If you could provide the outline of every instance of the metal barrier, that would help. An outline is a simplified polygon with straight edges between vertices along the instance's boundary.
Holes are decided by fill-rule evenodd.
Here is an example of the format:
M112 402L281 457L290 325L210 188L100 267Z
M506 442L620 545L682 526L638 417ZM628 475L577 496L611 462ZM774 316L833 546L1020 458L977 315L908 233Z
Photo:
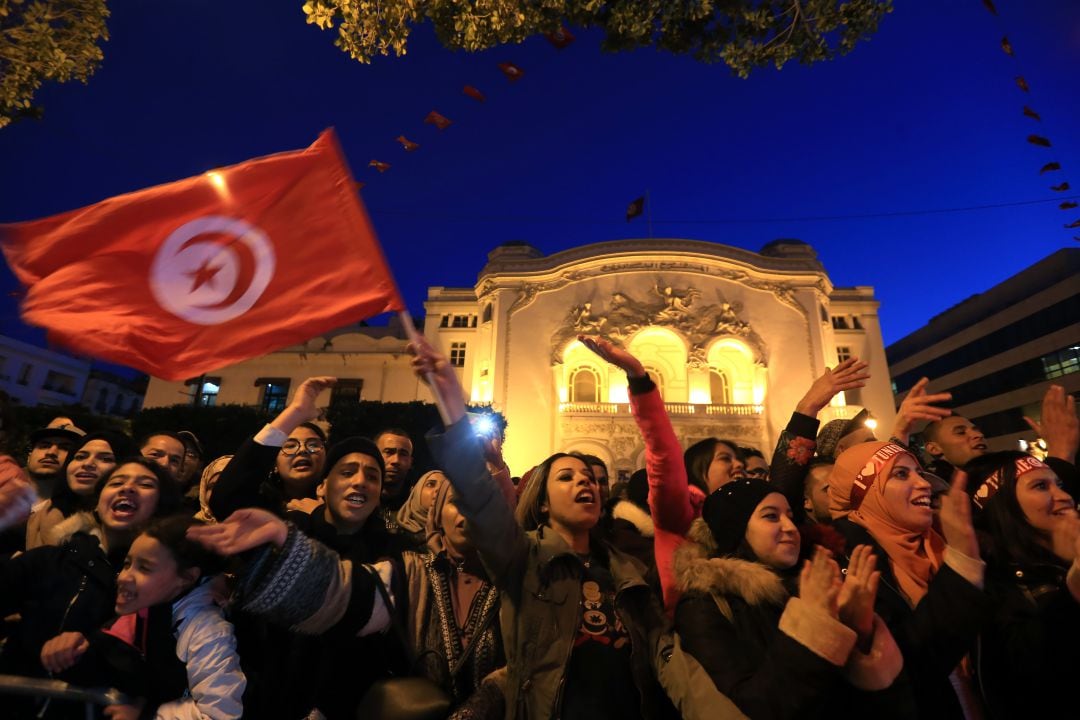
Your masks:
M84 703L86 720L93 720L95 706L119 705L132 704L133 700L118 690L111 688L88 688L77 686L58 680L0 674L0 694L9 694L31 696Z

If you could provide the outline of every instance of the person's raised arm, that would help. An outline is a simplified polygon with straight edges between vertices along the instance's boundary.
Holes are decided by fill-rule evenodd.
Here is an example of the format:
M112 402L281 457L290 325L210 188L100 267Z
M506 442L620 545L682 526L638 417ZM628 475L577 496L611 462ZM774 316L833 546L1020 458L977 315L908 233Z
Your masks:
M935 422L943 419L953 412L949 409L936 406L952 399L952 394L947 392L930 394L926 391L930 380L924 376L914 385L905 397L898 410L891 437L906 446L909 442L910 436L914 431L914 426L920 421Z
M786 496L795 516L797 524L801 524L805 516L803 499L804 485L808 464L814 453L819 424L818 415L832 400L840 392L864 387L870 376L867 363L853 357L839 363L835 368L826 368L823 374L816 378L796 407L787 426L781 434L771 460L769 479Z
M211 495L210 508L216 518L223 520L236 510L247 507L266 507L267 501L260 495L260 487L274 468L279 451L291 432L305 422L316 419L320 413L316 405L318 396L336 383L336 378L325 376L308 378L300 385L289 404L281 413L252 437L244 442L223 471Z
M456 373L445 357L438 353L421 337L409 345L409 351L414 357L412 364L416 375L440 395L450 421L443 433L431 432L426 436L438 467L442 468L456 492L454 503L467 521L466 535L475 547L497 586L512 592L520 589L514 579L527 554L527 540L500 488L493 482L487 467L481 438L476 435L467 419L464 394Z

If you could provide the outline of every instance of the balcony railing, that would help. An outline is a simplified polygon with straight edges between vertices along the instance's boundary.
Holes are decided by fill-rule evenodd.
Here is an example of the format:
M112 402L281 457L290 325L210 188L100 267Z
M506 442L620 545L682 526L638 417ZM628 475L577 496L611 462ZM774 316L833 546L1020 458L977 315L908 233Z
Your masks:
M669 416L734 416L755 417L761 415L763 409L763 405L745 404L699 404L667 402L665 408ZM563 414L624 415L629 415L631 412L629 403L565 402L559 404L559 412Z

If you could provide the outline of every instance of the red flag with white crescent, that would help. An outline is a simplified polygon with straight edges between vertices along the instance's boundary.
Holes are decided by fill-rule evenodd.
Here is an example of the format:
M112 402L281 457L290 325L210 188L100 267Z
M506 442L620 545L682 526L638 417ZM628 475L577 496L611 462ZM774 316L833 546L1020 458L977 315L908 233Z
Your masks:
M21 306L24 321L47 329L51 339L75 352L130 366L168 380L182 380L303 341L330 330L404 306L333 130L326 131L307 149L266 156L201 175L107 199L91 206L38 220L0 225L0 247L16 277L29 289Z

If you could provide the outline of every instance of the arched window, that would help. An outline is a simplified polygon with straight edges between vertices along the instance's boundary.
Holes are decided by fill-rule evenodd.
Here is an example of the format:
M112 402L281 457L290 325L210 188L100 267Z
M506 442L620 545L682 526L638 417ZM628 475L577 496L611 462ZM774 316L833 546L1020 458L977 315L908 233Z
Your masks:
M645 365L644 368L657 387L662 396L664 393L664 379L662 373L655 366Z
M570 402L599 402L599 379L595 371L588 367L580 367L573 372L570 382Z
M731 387L726 374L712 367L709 371L711 404L731 404Z

